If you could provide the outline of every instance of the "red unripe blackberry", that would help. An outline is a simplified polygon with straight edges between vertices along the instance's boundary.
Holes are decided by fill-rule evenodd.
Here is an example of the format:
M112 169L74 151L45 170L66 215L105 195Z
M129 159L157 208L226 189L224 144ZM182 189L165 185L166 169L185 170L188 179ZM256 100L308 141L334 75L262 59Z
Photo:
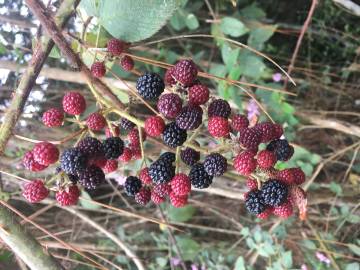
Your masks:
M125 147L122 154L118 159L122 162L125 163L129 162L132 158L133 157L133 153L131 149L127 147Z
M283 127L279 124L275 124L277 123L273 124L273 132L274 136L273 139L279 139L284 133Z
M132 153L132 158L133 160L137 160L142 159L142 154L140 145L138 145L130 144L129 147Z
M163 80L162 79L158 74L154 73L150 73L148 72L138 78L136 84L136 88L140 96L147 100L154 100L158 98L164 90L165 89L165 85Z
M291 169L283 169L285 170L278 171L276 175L276 179L277 179L283 183L289 186L295 184L295 180L293 172Z
M188 99L189 97L189 103L193 105L201 105L206 103L209 99L209 94L210 94L209 90L207 86L202 84L196 84L190 87L188 92L189 94Z
M260 134L261 140L260 138L261 143L266 143L274 139L275 135L274 126L274 124L270 122L261 122L263 123L259 123L254 126L254 129L258 130L261 135Z
M249 122L248 118L244 115L240 114L237 114L232 117L231 124L232 129L236 131L241 131L243 129L247 128L249 126Z
M97 166L98 167L103 168L106 164L107 160L106 158L102 156L103 157L97 157L91 160L90 160L89 164L92 164Z
M118 56L124 51L126 47L126 43L123 41L115 38L111 38L107 43L107 48L108 52L114 56Z
M164 130L163 135L163 142L168 146L172 148L175 148L179 146L183 145L187 138L187 134L186 130L179 128L175 122L173 122L168 124L167 124Z
M197 76L198 71L197 67L193 61L189 59L190 60L181 60L176 63L174 67L173 74L175 80L185 86L190 86L195 80Z
M210 104L208 108L208 118L217 116L220 117L227 118L229 117L231 113L231 109L229 104L226 100L220 99L216 99L218 100L213 100Z
M174 67L170 67L172 68L168 68L165 73L164 78L165 85L172 86L176 84L176 80L174 78Z
M267 150L261 150L257 155L257 164L260 168L265 169L267 169L273 167L277 161L276 155L272 152Z
M234 167L236 171L243 175L248 175L252 173L256 168L257 162L256 164L256 159L254 158L255 154L253 152L249 151L244 151L236 156L234 160Z
M60 110L56 108L52 108L43 113L42 122L48 127L57 127L62 125L64 117L64 113Z
M84 98L80 93L76 92L69 92L65 94L62 101L63 109L65 112L71 115L79 115L85 111L86 107L86 102Z
M85 188L91 190L95 189L101 184L105 181L105 176L103 170L98 167L94 165L91 165L82 171L78 174L79 178L79 183Z
M166 200L164 199L166 198L162 197L156 193L155 192L151 192L151 199L154 203L154 204L158 205L164 202Z
M118 167L118 161L115 159L109 159L111 160L107 160L105 164L102 168L105 174L106 173L110 173L116 171Z
M282 218L289 218L293 213L293 208L290 202L288 201L279 206L273 208L273 214Z
M181 159L186 165L191 166L198 162L200 159L200 152L197 151L191 148L186 148L183 150L181 150L180 155Z
M209 175L214 176L220 176L224 174L226 172L227 168L227 161L225 157L218 153L212 153L205 158L204 162L204 166L205 170Z
M125 191L128 196L132 196L132 197L136 195L140 190L142 186L141 180L138 178L134 176L129 176L128 178L127 176L125 183L124 182L124 187Z
M157 116L150 116L152 117L148 117L145 121L145 128L144 128L147 135L154 137L160 136L163 132L165 128L165 123L163 119L161 117Z
M56 201L62 206L67 206L76 205L80 196L80 191L76 185L73 185L69 186L64 189L57 191L55 195Z
M225 137L227 137L229 134L230 129L228 120L225 118L216 116L214 117L209 118L208 123L208 131L210 135L216 138Z
M104 63L102 62L94 62L91 66L90 70L91 70L92 75L97 78L100 78L104 76L106 72L106 68Z
M24 156L22 161L25 168L28 170L36 172L41 171L47 168L47 166L39 164L39 163L35 161L33 155L32 151L28 151Z
M203 111L200 106L194 105L190 105L183 107L180 113L176 118L176 125L182 129L189 130L193 130L199 127L202 122L202 119Z
M249 190L256 190L258 189L258 185L257 180L251 177L248 177L246 180L246 186L247 186Z
M169 183L161 183L163 184L158 184L154 185L153 190L153 192L157 194L161 197L165 197L164 198L170 194L172 188Z
M186 175L182 173L178 173L180 174L176 174L172 179L170 183L171 187L171 190L178 196L184 196L189 194L191 190L191 185L190 178Z
M304 183L306 179L305 173L301 170L303 169L296 167L298 168L292 168L290 169L292 173L294 178L294 182L296 185L300 185Z
M172 93L168 93L170 94L165 94L161 95L157 103L157 107L159 112L165 117L169 119L174 119L180 113L182 106L182 100L179 96L179 95Z
M261 133L259 133L259 131L253 128L244 128L240 133L239 141L241 145L242 146L247 149L256 150L258 147L261 141Z
M106 127L105 132L105 134L107 138L112 137L118 137L120 134L120 130L118 126L112 125L112 129L111 129L108 127Z
M85 153L88 157L89 158L93 159L99 157L103 157L104 154L103 151L102 143L97 139L93 137L87 137L83 139L78 143L77 148L81 150L84 155Z
M173 192L171 192L169 196L171 205L177 208L180 208L186 206L188 202L188 197L187 195L183 196L179 196L177 195Z
M131 71L134 67L134 61L132 57L127 55L125 55L121 58L120 63L121 67L126 71Z
M131 130L132 129L136 126L134 123L129 120L125 118L122 118L120 121L120 127L127 131Z
M87 117L86 124L90 130L97 131L99 131L103 129L106 125L106 119L99 113L95 112L91 114Z
M42 165L47 166L56 162L59 158L59 151L56 146L51 143L47 142L42 142L36 144L32 151L34 159L36 162Z
M49 190L45 187L44 182L41 180L34 180L26 184L25 185L22 194L24 198L28 201L32 203L36 203L41 201L46 198L49 194Z
M137 127L134 127L128 134L128 139L130 143L130 144L135 145L140 145L140 140L139 131ZM145 141L146 139L146 134L144 130L142 129L141 128L142 136L142 141Z
M140 172L139 177L143 184L146 185L150 185L152 182L152 180L149 174L149 171L148 167L143 168Z
M271 215L273 212L273 208L267 208L264 210L265 211L257 215L257 217L263 220L268 219Z
M139 204L143 206L147 205L151 198L151 192L149 188L145 187L142 187L139 192L135 194L135 201Z

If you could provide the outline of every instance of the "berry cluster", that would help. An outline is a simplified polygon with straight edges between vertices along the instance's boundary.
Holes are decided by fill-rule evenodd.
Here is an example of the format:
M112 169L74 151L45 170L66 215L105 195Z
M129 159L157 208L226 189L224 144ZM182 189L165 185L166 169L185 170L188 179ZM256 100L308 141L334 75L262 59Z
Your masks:
M145 206L151 201L155 204L164 203L169 197L169 202L175 207L182 207L187 204L191 188L204 189L210 187L216 178L225 174L231 168L228 159L233 157L232 166L239 174L248 177L247 184L250 191L244 195L246 210L264 220L272 214L286 218L292 215L294 206L304 209L305 193L299 186L305 182L305 176L301 168L276 169L276 163L288 161L294 153L294 149L285 138L282 126L270 122L250 123L245 115L234 113L226 100L210 97L209 88L198 79L198 68L192 60L179 60L175 65L167 70L163 79L159 74L151 72L144 73L136 80L136 89L141 99L156 105L158 113L147 117L143 122L124 112L119 114L123 117L115 121L110 121L108 115L109 110L103 109L88 115L82 123L78 116L86 110L85 98L77 92L68 92L63 99L63 110L53 108L44 113L43 122L48 128L63 125L65 113L77 116L70 122L75 122L84 130L75 146L62 151L61 155L56 147L48 142L42 142L35 145L34 149L25 154L23 163L26 168L33 171L41 171L60 160L60 165L56 172L59 180L55 188L57 201L63 206L76 204L80 194L78 185L89 190L98 188L105 180L105 174L116 171L119 167L133 160L142 159L142 169L135 174L128 176L123 186L125 193L141 205ZM133 61L125 52L128 44L112 38L107 44L107 55L109 59L119 57L124 69L130 71L133 67ZM50 189L40 179L26 185L23 195L31 202L37 202L47 197ZM143 156L146 146L143 142L149 137L153 140L160 141L170 149L144 166L150 157ZM206 128L213 141L221 141L221 145L206 151L196 140L196 135ZM91 69L94 77L102 77L105 73L104 63L95 62ZM105 130L102 135L93 133Z

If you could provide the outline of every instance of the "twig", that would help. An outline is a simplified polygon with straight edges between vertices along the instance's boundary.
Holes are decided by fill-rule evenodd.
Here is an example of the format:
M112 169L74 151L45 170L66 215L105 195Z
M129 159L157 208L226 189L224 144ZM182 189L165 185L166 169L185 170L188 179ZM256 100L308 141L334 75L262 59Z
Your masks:
M318 2L317 0L312 0L312 3L307 17L301 30L300 34L298 38L297 43L290 62L287 72L288 75L290 75L294 67L295 62L301 45L305 32L306 32L311 21L311 19L315 10L315 8ZM287 76L284 80L284 84L283 89L286 89L288 84L288 78Z
M120 240L120 239L100 225L79 211L71 207L63 207L63 209L73 214L81 219L91 226L105 235L120 247L130 259L132 259L135 264L138 268L140 270L145 270L145 267L133 251L127 247L127 245Z

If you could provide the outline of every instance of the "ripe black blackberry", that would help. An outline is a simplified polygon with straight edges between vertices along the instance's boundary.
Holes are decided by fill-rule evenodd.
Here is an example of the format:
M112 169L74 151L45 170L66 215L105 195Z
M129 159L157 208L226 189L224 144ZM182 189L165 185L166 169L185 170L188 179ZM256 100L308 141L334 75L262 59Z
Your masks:
M94 165L90 165L90 166L86 168L86 169L79 173L79 183L85 188L89 190L93 190L95 189L101 184L105 181L105 175L103 171L98 167Z
M125 118L122 118L120 121L120 127L127 131L128 131L132 130L135 126L135 124L129 120Z
M163 140L166 145L173 148L180 146L186 141L187 137L187 135L186 130L182 129L181 128L177 126L175 122L169 123L171 124L166 125L165 129L163 133Z
M267 146L266 149L275 153L277 160L284 161L285 161L289 160L292 156L294 152L294 148L290 145L289 144L287 140L283 139L272 140Z
M118 137L110 137L103 141L102 146L105 158L108 159L117 159L123 152L124 148L124 144L122 140Z
M218 153L212 153L205 158L204 162L204 166L205 170L209 175L214 176L220 176L224 174L227 169L227 161L225 157Z
M87 137L82 140L81 140L77 146L81 151L89 157L94 158L94 157L98 157L103 155L102 143L97 139L93 137Z
M197 151L191 148L186 148L180 152L180 155L181 159L186 165L191 166L198 162L200 159L200 152Z
M164 82L160 76L158 74L154 73L145 73L145 74L139 77L136 84L136 89L137 87L138 92L144 99L149 100L153 100L158 98L164 90L165 86Z
M183 107L180 113L176 118L176 122L177 126L183 129L190 130L192 130L198 128L202 122L202 119L203 111L200 106L193 105L189 105L184 107Z
M208 187L212 184L213 176L210 175L206 172L204 167L203 164L199 163L193 165L190 171L189 176L191 183L192 186L196 188L203 189Z
M217 116L225 118L227 118L229 117L231 113L231 109L229 104L226 100L220 99L218 99L211 102L208 108L208 117L212 117Z
M248 212L258 215L266 210L266 206L261 195L261 192L258 190L252 190L246 194L245 205L246 208Z
M159 158L158 159L158 160L162 160L168 163L168 164L172 164L176 159L176 155L174 153L170 152L163 152L165 153L161 154Z
M74 185L78 183L77 182L79 181L79 179L78 175L71 174L67 174L67 175L69 179Z
M70 148L65 150L62 154L60 158L60 163L61 169L67 173L68 174L72 174L76 175L80 172L84 170L86 168L88 159L86 155L80 149L75 147L76 148Z
M263 199L264 203L270 206L278 206L285 202L287 198L288 192L287 186L279 181L274 179L271 179L264 183L264 184L261 189L261 195Z
M166 161L159 159L149 166L149 175L152 180L154 184L160 184L168 182L174 177L175 173L175 167L170 164Z
M125 191L128 196L135 196L140 190L142 186L142 182L141 181L138 177L132 176L128 176L125 181L124 186Z

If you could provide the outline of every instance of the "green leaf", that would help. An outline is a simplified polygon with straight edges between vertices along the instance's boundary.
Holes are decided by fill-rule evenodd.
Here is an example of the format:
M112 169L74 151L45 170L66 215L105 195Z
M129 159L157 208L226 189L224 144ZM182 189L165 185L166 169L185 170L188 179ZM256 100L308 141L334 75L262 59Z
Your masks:
M356 224L360 224L360 216L356 215L352 215L354 214L350 215L347 217L347 221L349 221L351 223Z
M330 184L329 189L337 195L339 195L339 197L342 193L342 189L341 185L340 185L337 183L333 181Z
M85 198L87 200L84 200L80 199L80 205L87 209L91 209L93 210L101 208L99 205L89 202L88 200L92 200L92 199L88 193L86 191L82 190L81 193L81 197Z
M167 264L168 260L166 258L162 257L157 257L156 259L156 263L161 267L165 267Z
M237 63L240 50L239 48L233 49L226 43L225 42L221 48L221 53L223 61L225 64L228 71L229 73Z
M274 33L277 27L276 26L268 25L263 25L259 27L251 30L250 33L247 44L248 45L256 49L257 49L261 50L263 47L263 43L267 41Z
M176 236L175 239L176 237L177 244L182 254L182 256L185 261L188 260L192 261L193 260L197 257L197 255L200 251L201 250L201 246L195 241L188 237L182 237Z
M185 20L186 25L190 30L194 30L198 28L199 26L199 22L196 16L192 13L191 13L189 14L188 14Z
M360 256L360 247L354 244L349 244L348 246L351 251L358 256Z
M355 262L353 263L347 264L345 270L359 270L360 268L360 267L359 263Z
M238 257L235 263L235 269L233 270L246 270L244 258L241 256L239 257Z
M82 6L88 14L98 17L100 23L113 37L129 42L133 42L143 40L155 34L166 22L174 12L177 7L177 0L154 0L150 1L136 0L97 0L82 0Z
M176 31L180 31L184 29L186 26L186 22L183 14L182 14L178 11L176 11L170 19L170 24Z
M7 52L7 48L1 43L0 44L0 55L3 54L5 54Z
M253 2L252 4L244 8L240 11L241 16L242 16L249 19L254 20L263 18L267 15L266 14L261 8L259 8L256 2Z
M59 59L57 58L61 58L61 54L59 49L55 44L54 46L50 52L49 57Z
M172 206L170 206L168 212L168 216L171 221L180 222L185 222L191 219L194 214L195 214L196 210L195 208L189 205L181 208L177 208Z
M239 62L243 70L242 73L243 75L256 79L260 79L261 76L264 71L266 66L265 65L260 57L254 55L247 52L243 52L245 53L240 53Z
M315 242L308 239L305 239L301 241L304 246L309 249L314 250L317 248L315 243L313 243Z
M293 263L292 258L292 253L291 251L287 251L284 253L282 253L281 257L283 266L285 266L285 269L289 269L291 268Z
M220 27L223 32L224 33L233 37L239 37L247 33L249 30L240 20L230 17L224 17L221 21Z

